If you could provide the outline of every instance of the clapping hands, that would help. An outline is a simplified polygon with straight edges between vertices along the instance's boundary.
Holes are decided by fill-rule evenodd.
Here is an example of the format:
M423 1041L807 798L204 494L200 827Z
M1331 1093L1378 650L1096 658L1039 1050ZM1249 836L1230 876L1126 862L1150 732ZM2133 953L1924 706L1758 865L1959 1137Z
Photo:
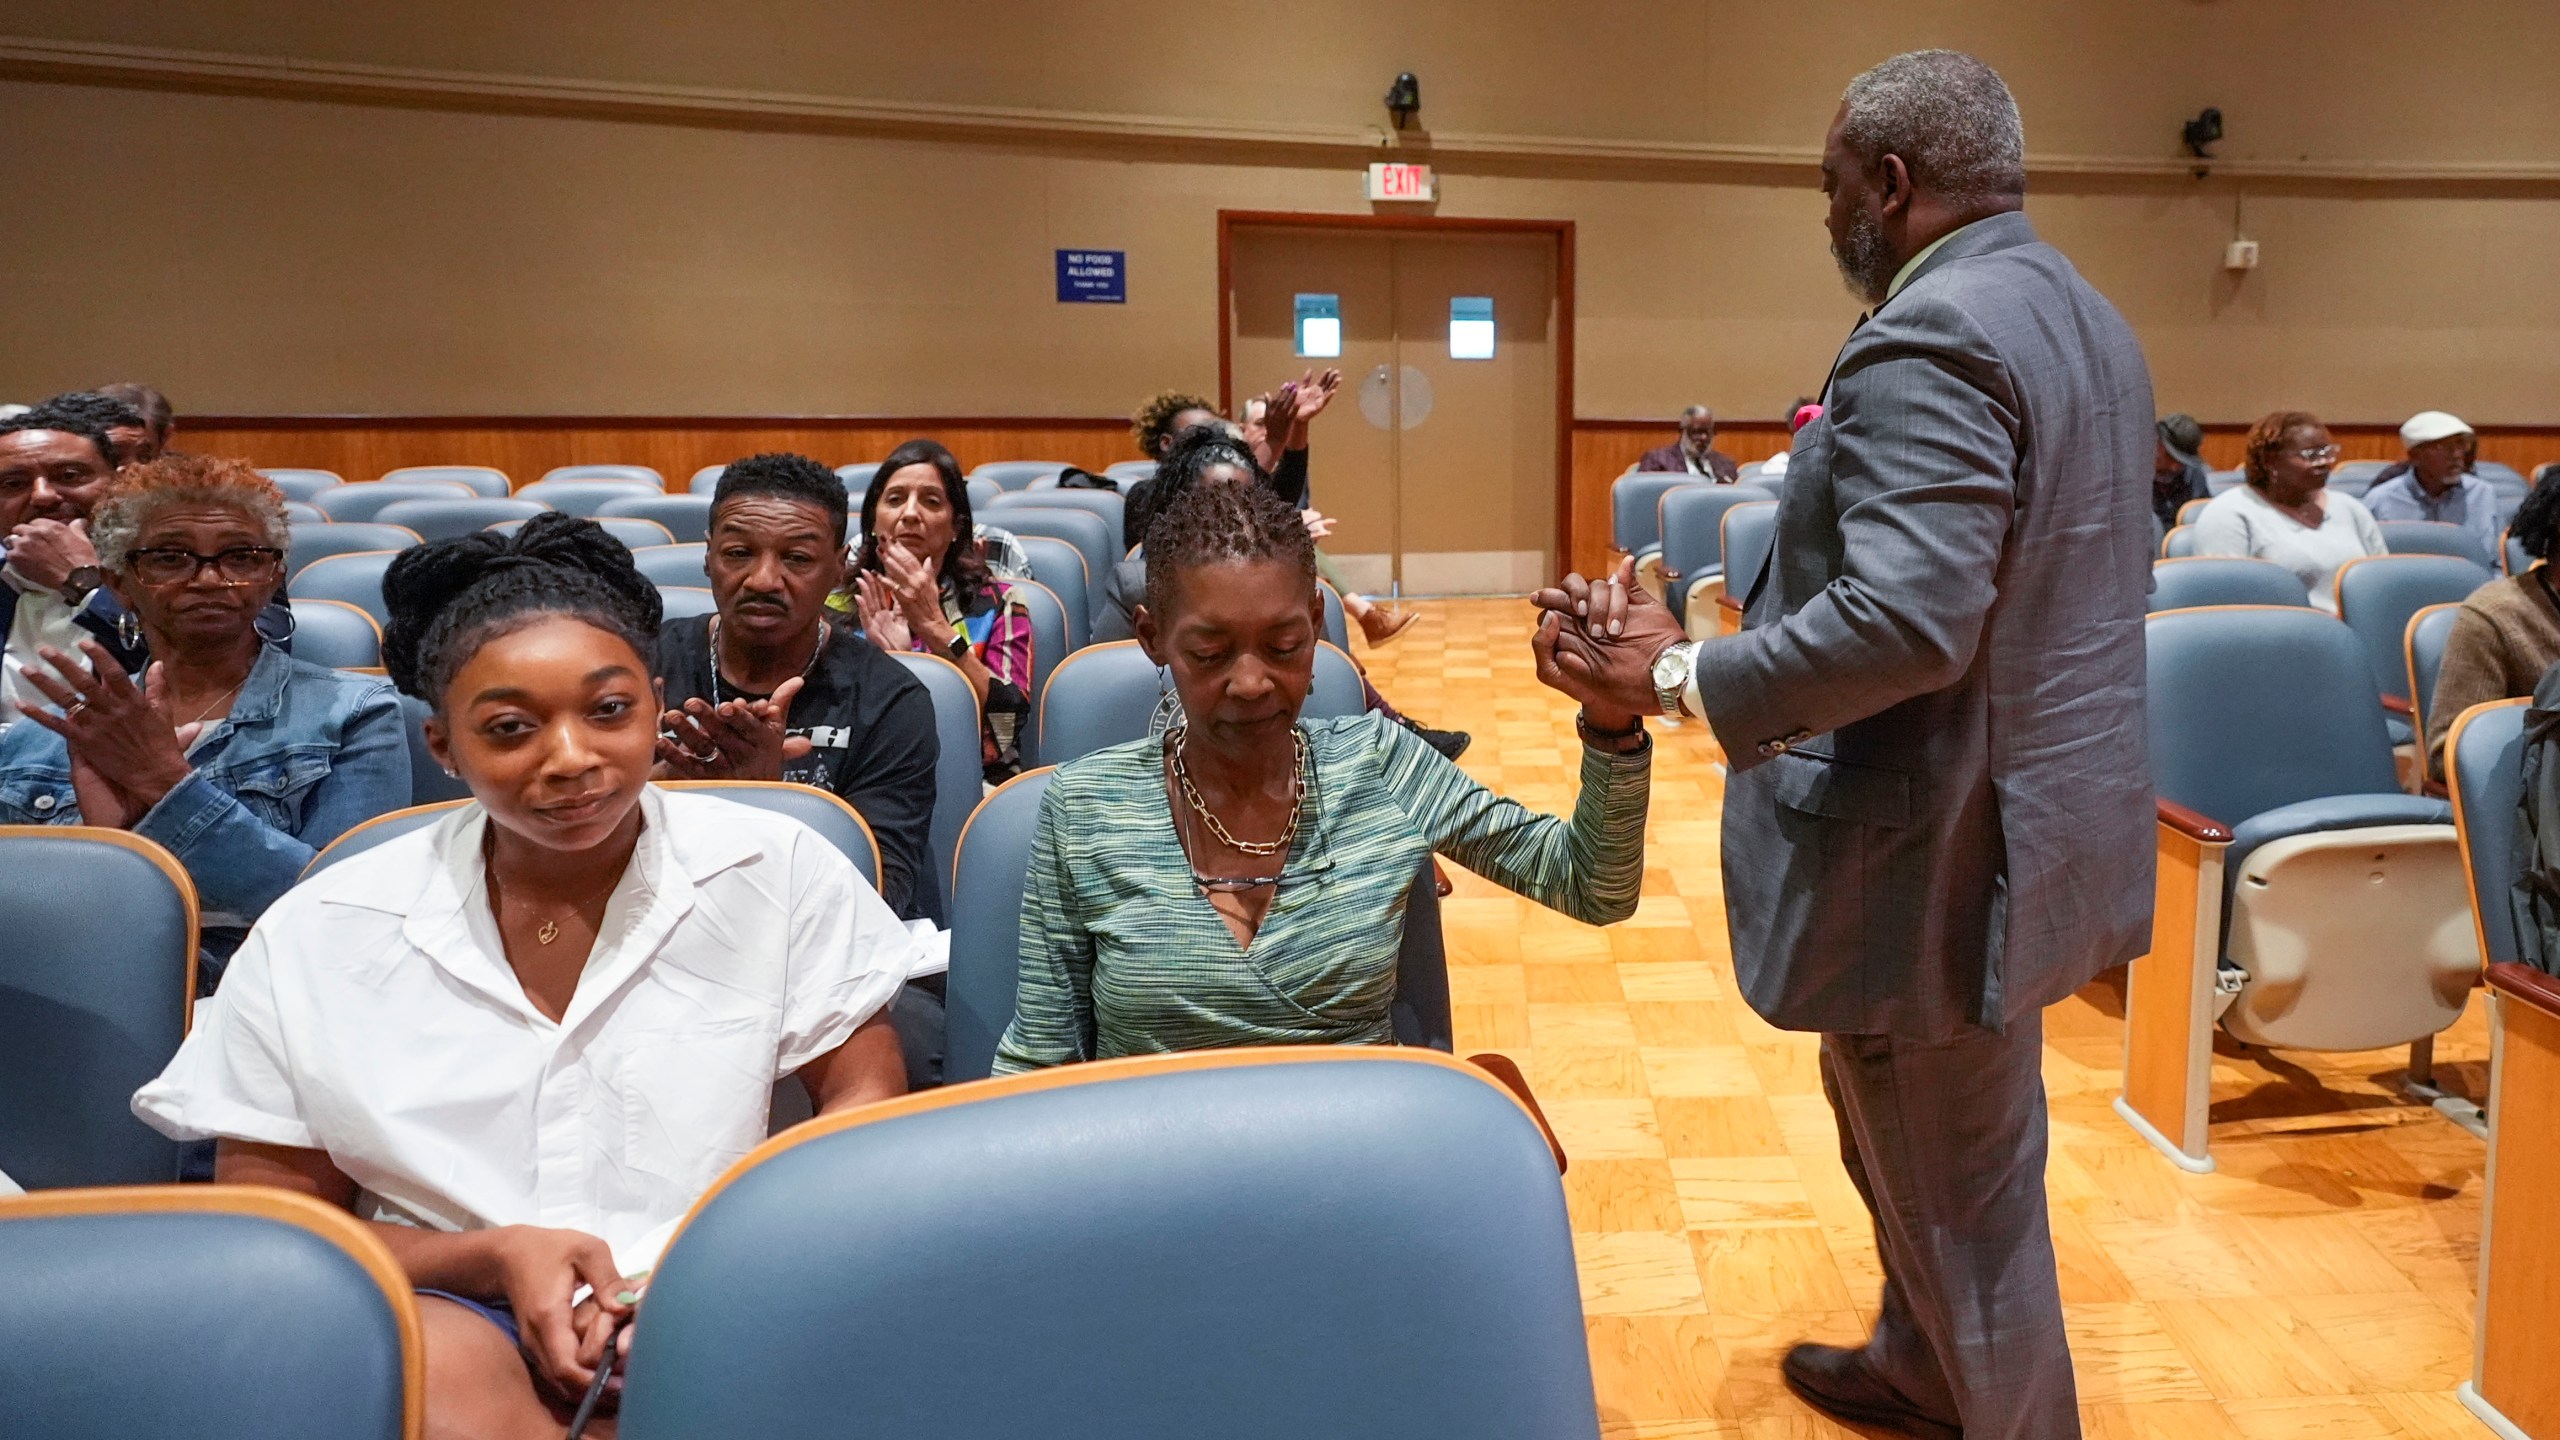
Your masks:
M696 696L662 714L657 750L661 779L746 779L781 780L785 761L806 756L813 747L810 739L785 734L789 708L805 681L794 675L763 700L732 699L714 705Z

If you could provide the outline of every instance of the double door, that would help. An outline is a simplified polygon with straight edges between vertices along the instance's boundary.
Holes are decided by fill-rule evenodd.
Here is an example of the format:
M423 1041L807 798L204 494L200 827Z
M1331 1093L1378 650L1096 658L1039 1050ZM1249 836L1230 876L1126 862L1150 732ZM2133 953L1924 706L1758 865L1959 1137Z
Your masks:
M1552 233L1375 230L1239 225L1231 237L1229 316L1232 383L1237 404L1309 369L1342 368L1345 390L1310 431L1311 504L1338 522L1325 547L1355 587L1379 595L1517 594L1544 584L1553 574L1557 488L1558 245Z

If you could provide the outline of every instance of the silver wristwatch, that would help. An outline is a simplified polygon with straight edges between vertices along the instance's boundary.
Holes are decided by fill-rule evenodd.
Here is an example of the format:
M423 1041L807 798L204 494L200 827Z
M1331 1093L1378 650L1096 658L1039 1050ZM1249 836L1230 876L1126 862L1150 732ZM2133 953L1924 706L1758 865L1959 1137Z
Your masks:
M1685 715L1684 698L1693 673L1697 642L1691 641L1671 644L1652 662L1650 678L1662 714L1675 717Z

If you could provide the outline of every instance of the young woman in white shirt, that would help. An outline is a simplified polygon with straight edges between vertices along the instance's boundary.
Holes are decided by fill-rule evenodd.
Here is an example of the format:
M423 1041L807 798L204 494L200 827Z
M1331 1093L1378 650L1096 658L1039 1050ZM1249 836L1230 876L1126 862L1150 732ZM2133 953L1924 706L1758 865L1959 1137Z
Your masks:
M422 1294L429 1434L558 1437L657 1254L698 1194L764 1136L772 1084L795 1071L822 1113L902 1093L904 1066L885 1012L920 944L837 851L797 823L707 796L650 789L660 707L649 677L658 593L593 522L545 514L510 539L484 534L410 550L386 574L386 664L397 685L435 707L426 734L436 758L470 784L475 804L314 875L265 912L168 1071L135 1096L136 1113L171 1135L218 1138L217 1180L293 1188L371 1219Z
M2314 604L2334 614L2337 606L2332 583L2338 569L2352 559L2386 552L2376 520L2357 498L2325 489L2341 452L2322 422L2306 412L2276 412L2261 419L2249 434L2244 464L2247 481L2212 499L2196 519L2198 555L2261 558L2284 566L2300 577Z

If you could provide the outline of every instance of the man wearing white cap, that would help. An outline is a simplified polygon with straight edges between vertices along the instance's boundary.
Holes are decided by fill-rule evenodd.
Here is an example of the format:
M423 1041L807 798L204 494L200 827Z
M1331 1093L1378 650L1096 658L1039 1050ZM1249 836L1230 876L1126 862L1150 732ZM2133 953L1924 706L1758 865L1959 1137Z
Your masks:
M2476 439L2470 427L2451 413L2431 410L2415 414L2399 428L2409 458L2405 466L2388 471L2364 495L2364 503L2377 521L2423 520L2457 524L2475 541L2482 562L2494 564L2500 543L2495 487L2469 470Z

